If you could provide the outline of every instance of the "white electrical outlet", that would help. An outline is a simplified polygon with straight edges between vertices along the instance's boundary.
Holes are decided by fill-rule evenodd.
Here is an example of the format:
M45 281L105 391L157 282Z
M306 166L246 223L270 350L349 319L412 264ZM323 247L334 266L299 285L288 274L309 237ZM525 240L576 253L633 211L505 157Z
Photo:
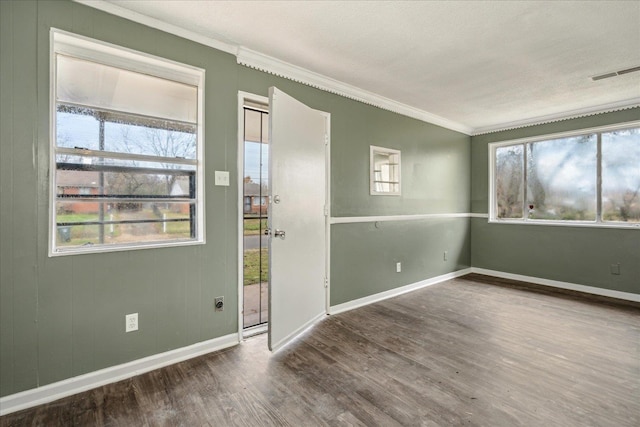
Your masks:
M443 261L447 261L448 257L448 251L444 251L443 260Z
M126 325L125 328L125 332L130 332L139 330L138 329L138 313L133 313L131 314L127 314L125 317L125 321Z
M396 265L396 272L399 273L401 272L401 262L397 262Z

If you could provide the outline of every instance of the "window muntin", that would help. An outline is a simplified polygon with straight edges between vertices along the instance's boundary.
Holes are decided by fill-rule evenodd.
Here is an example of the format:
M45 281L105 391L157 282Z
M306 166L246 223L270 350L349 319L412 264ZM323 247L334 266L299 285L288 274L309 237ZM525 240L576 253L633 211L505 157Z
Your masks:
M204 241L202 172L202 100L204 71L53 30L52 83L52 167L51 255L132 249L153 246L200 243Z
M631 222L640 223L640 128L636 128L607 132L602 134L602 217L604 221L619 222Z
M549 137L490 144L490 221L522 221L531 223L640 226L640 129L637 122L629 124Z
M523 145L514 145L516 146L497 147L495 153L496 187L496 192L497 214L499 218L522 218L523 214L524 187L523 189L524 154Z
M526 144L526 152L527 166L526 170L528 219L596 221L596 183L597 171L596 167L597 145L597 136L592 134L530 143Z

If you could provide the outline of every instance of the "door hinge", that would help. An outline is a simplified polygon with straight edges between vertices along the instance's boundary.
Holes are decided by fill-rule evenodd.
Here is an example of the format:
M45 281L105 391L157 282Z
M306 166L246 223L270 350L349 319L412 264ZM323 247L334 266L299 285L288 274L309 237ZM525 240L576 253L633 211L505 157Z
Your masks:
M325 133L324 140L325 145L328 145L329 140L329 136L330 135L326 134Z
M324 287L327 288L328 288L328 279L326 276L324 279Z
M329 214L329 210L328 206L325 205L323 210L324 214L324 216L328 216Z

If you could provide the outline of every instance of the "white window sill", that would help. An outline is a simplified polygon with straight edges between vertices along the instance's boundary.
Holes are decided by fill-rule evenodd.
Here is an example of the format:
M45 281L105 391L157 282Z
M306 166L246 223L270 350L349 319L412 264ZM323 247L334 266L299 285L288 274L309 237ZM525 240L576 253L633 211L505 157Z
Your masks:
M488 223L495 224L524 225L545 226L575 227L582 228L596 228L617 229L640 230L640 223L621 223L607 222L575 221L561 221L539 220L528 220L506 219L489 219Z
M160 243L156 242L144 243L139 243L124 245L90 245L81 247L67 248L58 248L54 251L50 251L49 256L52 257L98 253L115 252L127 251L144 249L174 247L200 245L205 244L204 239L200 240L173 240L169 242Z

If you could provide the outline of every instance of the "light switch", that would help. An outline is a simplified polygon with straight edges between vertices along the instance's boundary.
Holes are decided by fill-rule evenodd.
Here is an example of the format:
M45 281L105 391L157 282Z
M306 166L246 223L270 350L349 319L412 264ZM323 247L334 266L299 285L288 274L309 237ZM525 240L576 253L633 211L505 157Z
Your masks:
M215 171L215 185L218 186L229 186L229 172L227 171Z

